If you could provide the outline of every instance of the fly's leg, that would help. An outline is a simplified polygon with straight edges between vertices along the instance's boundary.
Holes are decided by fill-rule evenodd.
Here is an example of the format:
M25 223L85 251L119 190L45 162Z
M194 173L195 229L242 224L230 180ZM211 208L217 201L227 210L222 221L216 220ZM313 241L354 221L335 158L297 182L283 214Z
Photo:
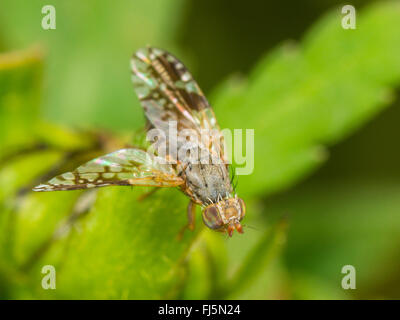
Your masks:
M192 201L190 201L188 205L187 211L188 217L188 223L186 226L189 230L193 231L195 227L195 220L196 208L196 204Z
M150 191L143 194L139 196L137 200L139 201L143 201L144 200L155 193L157 191L161 189L162 188L156 187L154 188Z
M181 175L184 174L187 167L188 167L189 163L185 163L185 165L180 169L178 173L178 177L179 177L183 176ZM179 162L179 166L181 167L182 166Z
M188 219L188 223L181 229L177 236L178 240L181 240L186 229L188 229L191 231L193 231L195 227L195 223L196 205L193 201L190 201L188 205L187 212Z

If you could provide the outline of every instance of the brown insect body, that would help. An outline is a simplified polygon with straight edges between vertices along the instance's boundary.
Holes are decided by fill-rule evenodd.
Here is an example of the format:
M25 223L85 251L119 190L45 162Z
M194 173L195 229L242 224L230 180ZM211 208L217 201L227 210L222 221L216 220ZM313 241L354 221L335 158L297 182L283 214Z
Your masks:
M210 229L226 232L231 236L235 228L239 233L243 232L240 222L245 214L245 206L243 200L237 197L232 187L224 154L224 143L213 110L199 87L183 64L175 57L169 53L160 49L148 47L137 51L132 58L132 80L146 117L149 129L157 129L164 133L170 145L180 148L188 141L186 139L174 138L170 133L170 122L175 123L178 131L182 132L188 129L197 134L205 130L209 133L210 140L196 142L195 147L201 156L194 161L190 158L178 159L173 163L174 157L168 152L163 156L134 148L122 149L89 161L71 172L64 173L32 189L36 191L50 191L83 189L116 185L123 186L179 187L191 200L188 207L189 228L194 229L195 204L202 206L203 221Z
M226 164L198 164L188 164L183 172L185 183L179 187L183 192L190 197L192 202L201 206L203 211L203 222L210 228L218 231L227 232L230 237L235 229L240 233L244 233L240 222L244 216L245 212L244 202L234 194ZM195 214L191 209L191 205L188 206L188 215ZM189 217L189 222L194 223L194 217ZM193 228L190 224L188 228Z

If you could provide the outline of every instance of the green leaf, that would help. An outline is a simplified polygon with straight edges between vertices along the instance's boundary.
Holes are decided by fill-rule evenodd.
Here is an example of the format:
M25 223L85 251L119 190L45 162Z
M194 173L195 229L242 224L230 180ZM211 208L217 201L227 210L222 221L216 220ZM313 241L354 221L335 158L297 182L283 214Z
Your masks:
M271 230L264 232L264 234L247 254L240 267L227 287L226 294L229 296L233 297L237 294L244 291L243 289L257 279L264 270L268 267L272 260L278 256L286 239L286 232L287 222L283 219Z
M194 251L191 259L190 250L199 233L205 227L200 223L195 233L186 233L181 242L175 238L185 224L187 198L176 190L162 190L142 202L137 198L148 190L143 188L105 188L98 191L94 205L79 211L86 192L21 194L21 189L31 184L55 165L61 170L69 152L78 150L90 147L93 140L80 133L67 132L52 125L44 125L38 119L37 106L41 83L35 63L0 75L4 90L0 96L0 107L9 108L12 112L4 112L5 117L13 115L5 125L16 132L17 140L10 139L8 130L0 131L0 141L19 141L18 148L45 138L50 146L49 150L32 154L18 153L1 168L0 183L4 188L0 194L0 259L1 296L5 298L62 298L133 299L246 297L247 289L267 279L265 270L274 270L270 263L278 255L284 232L280 227L270 234L265 228L269 223L259 223L260 233L247 228L245 235L229 241L206 230L198 243L205 243L205 252ZM224 127L255 129L255 173L240 177L239 190L249 205L245 223L254 221L270 211L257 203L257 197L293 184L327 158L325 146L339 141L377 114L390 101L391 90L399 81L400 34L386 30L399 30L399 4L386 3L374 6L358 16L358 30L341 30L339 12L334 12L321 20L308 34L300 45L283 45L262 60L246 80L231 79L216 91L215 104L219 120ZM49 37L48 44L55 45L57 58L50 58L49 85L53 87L47 103L46 114L84 122L93 116L97 123L110 120L115 127L121 119L129 119L122 126L128 126L132 117L141 114L140 107L127 105L132 97L128 76L123 80L127 68L123 67L132 51L129 43L120 53L109 49L96 56L98 44L113 48L113 41L105 43L103 35L118 35L115 44L130 40L131 32L122 35L118 32L130 15L119 7L110 18L106 6L101 10L99 31L89 23L83 31L77 27L86 17L83 13L94 10L90 4L77 16L72 14L76 8L57 1L61 20L73 19L61 25L57 36L28 28L36 19L29 9L16 18L24 27L12 34L19 45L29 38ZM151 39L161 39L167 18L174 6L165 4L155 11L150 4L142 4L134 24L143 26L142 13L153 14L164 22L145 29ZM57 291L43 291L41 267L48 264L55 265L57 272ZM126 113L115 112L110 106L122 104ZM41 3L32 1L32 12L39 12ZM302 283L306 276L300 275L296 287L305 287ZM307 297L313 296L318 289L304 290ZM320 285L320 290L331 294L330 286ZM7 30L13 30L10 18L6 19ZM314 206L312 192L307 205ZM104 151L105 145L90 151ZM60 149L64 139L69 147ZM135 124L140 124L142 118L136 117ZM93 43L87 42L92 36L97 40ZM7 6L14 7L14 2L8 1ZM266 292L256 291L263 298ZM121 69L111 70L116 64ZM70 29L75 30L70 39ZM319 204L321 208L329 202Z
M400 81L400 33L388 30L400 30L400 4L396 2L386 2L373 5L357 15L357 30L346 30L341 27L341 14L339 10L335 10L319 21L306 35L300 44L283 44L257 64L248 79L232 78L221 85L215 92L213 102L216 107L216 113L223 127L255 129L255 144L254 149L255 165L254 172L250 175L240 177L239 192L246 197L252 195L270 193L291 185L319 166L327 157L325 146L335 143L347 136L373 117L393 100L393 89Z
M4 54L0 54L0 143L1 147L0 152L0 157L17 150L22 147L31 144L35 142L35 137L32 133L35 127L35 121L38 119L39 113L40 91L42 79L42 54L38 48L31 48L33 49L19 52L12 52Z
M171 45L171 41L176 32L183 8L183 0L165 1L125 1L112 2L105 0L88 0L83 3L77 0L66 1L56 0L51 1L56 11L56 30L42 30L41 21L45 15L41 13L42 7L47 4L40 0L3 0L0 4L0 19L7 49L23 48L34 43L41 43L48 54L45 72L46 93L42 108L45 118L64 124L85 127L100 127L112 128L116 130L136 128L143 125L143 117L139 102L132 90L129 62L131 55L139 48L151 44L177 52L176 48Z
M285 260L293 281L294 297L305 299L331 299L337 296L335 291L327 291L323 294L318 288L341 288L341 281L344 276L341 272L343 266L352 265L356 268L357 290L350 290L345 293L348 298L363 297L399 299L398 284L397 277L400 258L397 252L400 242L398 231L400 224L400 200L399 196L400 188L398 182L387 178L378 180L373 178L365 179L343 179L336 181L311 181L294 190L267 202L270 216L275 216L283 212L288 212L290 225ZM379 290L383 291L383 296L378 295ZM384 285L386 290L380 290ZM313 285L314 281L320 285Z
M182 278L182 270L181 265L187 254L188 249L194 238L195 234L186 231L182 240L177 239L180 230L186 223L185 211L188 200L176 190L162 190L158 191L157 197L140 201L136 200L143 192L143 188L128 188L105 188L98 191L97 200L91 211L74 227L75 231L68 237L56 245L58 249L64 245L63 241L67 241L69 249L67 253L60 258L57 278L58 288L54 297L63 298L131 299L151 299L170 298L170 289ZM39 264L47 264L49 260L44 256ZM43 201L46 194L41 194Z

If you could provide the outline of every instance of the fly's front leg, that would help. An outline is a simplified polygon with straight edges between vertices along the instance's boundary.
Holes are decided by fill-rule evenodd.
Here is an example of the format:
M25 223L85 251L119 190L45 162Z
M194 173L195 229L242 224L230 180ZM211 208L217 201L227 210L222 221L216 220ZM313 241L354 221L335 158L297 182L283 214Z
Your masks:
M188 221L187 228L192 231L194 230L195 226L195 222L196 216L195 218L196 210L196 204L192 201L190 201L188 205L187 212L188 217Z
M156 187L155 187L150 191L145 193L139 196L137 200L140 201L142 201L154 194L155 192L161 189L162 188Z
M186 163L178 173L178 177L179 177L183 176L181 175L184 174L187 167L188 167L189 163ZM183 165L179 164L180 167Z
M195 227L196 213L196 206L195 202L191 201L190 201L187 208L188 223L182 228L178 234L178 240L181 240L183 236L185 230L188 229L192 231L193 231Z

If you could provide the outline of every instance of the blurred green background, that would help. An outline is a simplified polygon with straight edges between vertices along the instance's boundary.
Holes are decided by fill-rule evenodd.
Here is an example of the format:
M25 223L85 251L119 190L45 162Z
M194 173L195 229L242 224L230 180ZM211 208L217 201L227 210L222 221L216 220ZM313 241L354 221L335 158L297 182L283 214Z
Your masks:
M351 1L357 11L357 30L346 30L341 27L343 3L335 0L275 1L186 1L182 0L124 1L44 1L1 0L0 12L0 298L5 299L209 299L400 299L400 152L398 148L400 109L398 90L400 82L400 1ZM187 198L175 190L161 190L148 199L138 202L137 198L146 191L140 188L102 188L88 206L82 206L91 195L81 191L33 194L29 189L49 175L70 170L95 156L139 141L144 118L130 80L129 59L134 51L148 44L170 50L187 65L211 102L222 127L255 129L255 171L251 176L239 176L238 193L247 203L245 234L230 239L205 229L199 216L197 229L177 242L176 235L185 222ZM41 285L43 265L55 265L57 273L57 290L44 290ZM49 3L56 8L56 30L43 30L41 8ZM356 268L356 290L342 290L342 266L351 264Z

